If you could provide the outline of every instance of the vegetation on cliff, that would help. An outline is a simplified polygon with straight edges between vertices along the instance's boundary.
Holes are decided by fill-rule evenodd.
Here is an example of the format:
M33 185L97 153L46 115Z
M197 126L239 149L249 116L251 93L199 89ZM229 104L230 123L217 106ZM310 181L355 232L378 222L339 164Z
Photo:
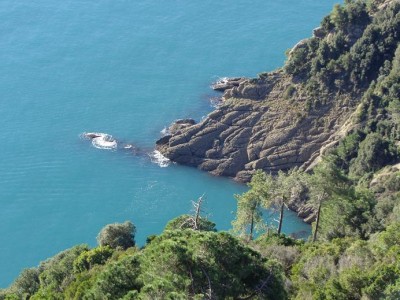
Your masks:
M294 239L270 230L254 239L249 239L246 234L241 238L225 232L216 232L214 223L199 216L183 215L169 222L161 235L150 237L146 245L140 249L134 246L125 248L127 244L134 245L134 228L131 223L107 225L98 236L112 236L111 241L118 240L123 244L113 246L101 244L92 249L85 245L77 246L62 252L34 268L24 270L10 287L0 292L0 299L398 299L400 295L400 210L393 210L390 219L383 223L377 223L376 215L370 213L377 205L365 200L367 195L359 196L353 192L354 186L348 183L346 178L326 166L320 170L321 181L329 182L321 187L311 179L308 184L310 189L316 188L320 191L330 191L321 211L321 220L319 234L314 242ZM263 181L268 179L259 172L253 181L251 190L264 189ZM253 217L249 215L243 219L249 224L243 229L249 233ZM196 228L188 225L193 217L198 217L200 227ZM399 205L399 188L390 200ZM390 183L400 185L400 175L398 171L394 182ZM345 204L339 195L351 197ZM330 184L331 176L335 176L339 180ZM333 209L338 204L341 210Z
M237 196L238 209L232 233L218 232L214 223L201 217L198 209L194 216L184 215L170 221L161 235L149 237L144 248L135 247L135 226L130 222L108 225L98 235L99 246L92 249L85 245L76 246L53 257L34 268L24 270L10 287L0 292L0 299L400 299L400 172L399 153L400 131L400 1L375 1L347 0L344 6L335 6L331 14L324 19L312 38L302 41L290 51L284 68L275 73L266 73L253 80L236 79L224 93L225 103L198 125L189 120L175 124L172 135L159 141L158 147L170 157L184 163L196 165L215 174L251 179L248 192ZM308 241L296 240L280 233L287 208L295 209L313 225L313 234ZM273 227L265 214L266 209L278 210L280 218Z
M162 234L149 240L148 244L142 249L132 247L125 249L121 247L100 246L90 249L84 245L69 249L42 263L39 267L23 271L14 283L0 295L0 299L167 299L216 299L237 299L251 297L257 297L261 299L283 299L287 295L283 285L284 278L280 266L275 260L264 257L230 234L222 232L196 230L192 228L172 229L170 223ZM186 224L187 216L182 216L172 221L173 224ZM122 240L133 242L132 238L127 240L125 235ZM109 229L109 224L103 231Z

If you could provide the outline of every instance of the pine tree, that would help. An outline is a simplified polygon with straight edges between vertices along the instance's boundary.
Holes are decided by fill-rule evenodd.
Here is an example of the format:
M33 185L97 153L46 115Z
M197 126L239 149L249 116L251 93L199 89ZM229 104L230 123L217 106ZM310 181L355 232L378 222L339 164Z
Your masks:
M237 212L236 219L232 222L233 230L241 235L248 235L248 240L252 240L254 236L254 232L264 229L266 225L263 219L263 215L264 205L269 195L271 188L271 184L273 181L272 176L266 174L261 171L257 171L249 184L250 190L241 195L235 195L237 202Z
M343 196L349 193L349 180L332 162L326 159L314 167L313 174L308 176L307 180L310 193L310 201L314 206L316 210L316 218L312 240L314 243L317 239L318 232L321 215L321 210L324 203L328 201L336 198L336 196Z

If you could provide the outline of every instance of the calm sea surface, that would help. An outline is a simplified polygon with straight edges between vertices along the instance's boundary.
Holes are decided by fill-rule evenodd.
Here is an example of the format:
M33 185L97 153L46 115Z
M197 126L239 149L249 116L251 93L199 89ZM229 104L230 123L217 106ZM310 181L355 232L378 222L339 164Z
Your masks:
M148 157L162 129L176 118L192 117L198 120L212 110L208 99L216 95L208 88L211 82L222 76L249 76L281 66L285 59L284 52L300 39L310 36L312 30L337 1L331 0L318 1L314 0L197 1L73 0L1 0L0 5L0 125L2 139L0 149L0 287L6 287L23 268L37 265L40 261L76 244L86 243L94 247L96 234L105 224L130 220L137 226L137 243L143 244L147 235L160 233L167 221L191 210L191 201L205 193L207 201L204 210L220 229L229 230L236 206L233 194L245 191L246 187L222 178L216 178L195 169L174 165L162 168ZM144 154L137 156L128 151L110 151L97 149L78 136L85 131L106 132L123 141L135 144ZM284 231L289 233L310 230L291 213L284 223Z

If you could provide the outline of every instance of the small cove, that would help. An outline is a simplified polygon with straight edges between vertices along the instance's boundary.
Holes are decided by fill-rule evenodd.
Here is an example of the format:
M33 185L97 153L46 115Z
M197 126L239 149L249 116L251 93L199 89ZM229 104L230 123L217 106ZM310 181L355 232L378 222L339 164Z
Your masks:
M137 242L142 245L148 235L160 233L168 220L191 210L191 201L205 193L206 197L205 213L222 230L229 230L236 204L233 195L245 192L246 187L225 178L216 178L198 170L173 164L163 169L145 155L134 156L128 151L106 151L94 148L78 135L86 131L106 132L125 142L134 144L150 153L162 129L175 119L189 117L199 120L213 109L208 99L217 95L208 88L212 81L224 76L249 76L281 66L285 60L284 52L299 40L308 37L336 1L254 1L251 6L245 1L203 1L199 3L180 1L169 2L92 0L55 2L50 0L20 1L3 0L0 4L0 63L2 71L0 75L0 119L3 141L0 151L0 251L0 287L6 287L23 268L35 266L42 260L76 244L86 243L94 247L96 234L105 224L130 220L137 226ZM310 229L292 214L288 214L283 228L286 233Z

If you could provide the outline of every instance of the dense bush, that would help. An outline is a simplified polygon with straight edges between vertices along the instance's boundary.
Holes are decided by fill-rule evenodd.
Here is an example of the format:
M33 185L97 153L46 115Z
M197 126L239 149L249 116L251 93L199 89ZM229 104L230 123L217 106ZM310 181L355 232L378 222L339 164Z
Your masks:
M143 271L141 277L144 285L143 290L151 298L170 299L179 295L185 299L193 297L223 299L244 297L254 294L263 299L282 299L286 296L283 287L282 275L277 265L263 258L256 252L244 246L234 237L226 233L203 232L185 229L177 231L167 231L147 246L141 257L141 266Z
M400 4L393 1L385 10L375 11L366 1L357 0L355 1L346 1L346 6L336 5L331 14L323 19L320 30L322 32L319 36L304 40L289 52L285 68L286 73L293 75L303 86L309 97L315 101L322 98L326 98L326 93L348 93L347 101L351 104L351 99L362 95L374 81L378 80L380 75L384 74L385 70L390 70L390 63L393 59L400 39L398 32L400 32ZM374 12L374 18L369 16Z
M353 160L357 157L360 142L365 138L365 133L358 131L357 132L351 133L341 140L338 146L334 151L334 155L337 160L336 163L341 169L348 171L348 169Z
M234 299L252 297L263 299L285 299L284 279L282 269L278 263L262 256L228 233L220 233L187 229L168 229L141 250L130 248L126 250L113 250L107 246L98 247L90 250L84 246L79 246L63 252L41 264L40 268L24 272L9 289L0 294L3 299L13 297L20 299L26 295L36 299L206 299ZM292 241L282 236L282 240Z
M368 135L362 143L361 141L357 156L350 168L350 174L354 175L359 177L366 173L376 171L388 164L394 162L397 157L397 150L395 145L389 141L383 138L379 135L374 133Z
M0 293L0 299L13 299L11 298L20 299L24 299L30 297L38 291L40 287L40 283L39 279L40 271L38 268L32 268L28 269L24 269L14 282L8 289L7 293ZM6 294L8 294L8 298L6 298Z
M99 273L93 286L89 291L88 295L91 295L95 299L117 299L121 298L129 293L129 291L138 291L142 285L138 278L140 274L140 264L137 255L127 256L116 262L109 264Z
M97 237L98 244L101 246L109 246L114 249L119 248L126 249L135 245L134 237L136 232L135 226L131 222L127 221L121 224L119 223L110 224L105 226L100 232Z
M41 272L39 277L40 281L40 287L38 291L31 299L45 299L49 298L58 299L62 299L63 292L74 279L73 264L76 258L83 252L88 250L88 247L84 245L76 246L68 250L62 252L50 259L41 263L39 269Z
M308 245L304 249L298 263L293 266L293 277L295 286L294 293L297 299L311 298L330 299L398 299L399 293L400 271L399 266L399 223L388 227L386 231L375 235L369 242L363 242L358 240L344 239L335 240L330 243L323 243L316 245Z
M81 253L74 262L74 268L75 272L82 272L82 271L91 269L94 265L104 264L111 256L113 254L113 250L108 246L101 246L96 248L95 248Z

